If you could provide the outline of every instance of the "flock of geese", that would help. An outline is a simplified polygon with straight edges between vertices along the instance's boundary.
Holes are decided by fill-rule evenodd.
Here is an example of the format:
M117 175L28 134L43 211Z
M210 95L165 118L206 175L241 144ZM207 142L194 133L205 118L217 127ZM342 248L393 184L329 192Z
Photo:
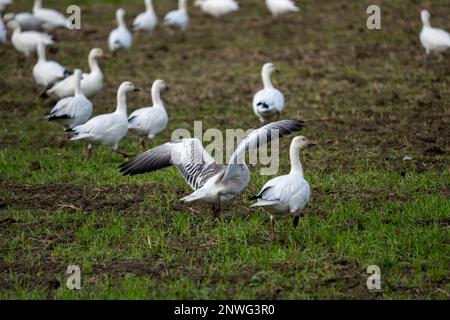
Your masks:
M48 34L59 28L70 28L70 23L66 17L57 11L43 7L42 0L35 0L32 12L4 13L14 0L0 0L0 43L6 43L8 39L5 23L13 31L9 39L16 50L29 58L37 53L37 61L32 72L35 82L43 88L41 98L55 97L59 100L46 117L50 121L59 122L72 141L85 141L88 145L88 158L92 156L93 145L104 145L127 158L131 157L119 148L119 142L130 131L138 137L143 148L146 149L146 139L152 139L165 130L169 119L160 94L168 88L164 80L154 80L151 91L152 105L137 109L128 116L127 95L138 90L133 83L126 81L119 86L117 93L117 105L114 112L92 117L93 105L89 99L102 90L104 79L98 60L108 57L101 48L93 48L88 55L89 74L77 69L72 74L58 62L46 60L46 47L55 44L52 36ZM181 200L188 202L198 201L213 204L215 214L219 214L221 208L244 190L250 182L250 172L245 162L245 156L248 152L289 134L300 131L304 126L304 122L299 120L280 120L285 102L283 93L272 85L271 76L276 70L274 64L268 63L262 67L261 73L263 88L253 96L253 111L263 126L249 134L236 148L227 165L217 164L198 139L184 139L167 143L149 150L121 165L120 170L126 175L143 174L175 165L194 192ZM294 225L298 224L299 218L310 197L310 187L304 176L299 154L305 149L317 143L299 135L292 140L290 148L291 169L289 174L277 177L267 182L259 194L253 198L258 201L251 207L263 207L269 212L271 219L271 236L275 239L275 220L277 216L290 215L294 216ZM117 28L112 30L108 38L108 47L113 56L118 50L131 48L133 41L133 32L145 32L151 34L159 23L151 0L144 0L146 10L135 18L132 25L132 32L128 29L125 9L116 10ZM450 47L450 35L446 31L431 27L429 11L424 10L420 13L423 24L420 40L427 53L444 51ZM240 9L238 3L233 0L197 0L193 4L216 19ZM164 25L186 31L189 24L188 5L187 0L179 0L178 8L164 15ZM275 16L299 10L292 0L265 0L268 10Z

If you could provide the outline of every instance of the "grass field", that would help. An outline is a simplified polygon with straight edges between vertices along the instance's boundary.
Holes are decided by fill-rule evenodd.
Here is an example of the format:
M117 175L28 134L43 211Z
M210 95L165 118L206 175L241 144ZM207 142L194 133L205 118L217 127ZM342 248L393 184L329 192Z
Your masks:
M204 129L253 128L260 126L250 107L253 94L261 86L259 73L263 63L273 61L282 71L273 81L285 93L287 102L283 118L307 120L303 135L320 142L320 147L306 151L302 157L306 177L312 187L312 198L297 229L289 218L278 220L279 240L271 242L267 213L249 209L250 199L270 177L260 176L254 167L250 187L227 208L220 220L212 217L210 208L182 203L178 200L191 192L175 168L141 176L123 177L117 169L124 159L105 148L96 148L92 161L86 161L84 143L66 143L58 125L42 120L53 104L42 101L30 73L35 59L28 60L8 46L0 50L0 299L437 299L450 299L450 64L449 55L426 56L419 43L420 9L427 7L432 11L432 24L450 30L448 0L422 1L298 1L302 12L273 21L260 0L244 0L241 11L217 22L191 7L191 25L186 35L171 35L161 26L153 37L135 36L133 50L101 63L107 80L104 90L93 99L95 115L115 110L117 85L128 79L146 90L129 98L129 110L148 104L150 84L157 78L164 79L172 89L163 96L170 117L169 128L152 143L152 147L168 141L175 128L193 129L194 120L202 120ZM120 3L128 11L128 21L143 9L140 1L77 1L82 5L83 31L59 31L57 49L48 56L69 67L87 69L87 53L92 47L106 48L107 33L115 26L114 12ZM382 7L382 30L371 31L366 28L366 7L374 2ZM81 266L82 290L66 289L66 268L72 264ZM373 293L366 288L368 265L381 267L382 290ZM120 144L124 150L136 154L142 151L136 138L129 134ZM280 175L289 171L287 152L291 138L282 139L282 154ZM176 1L154 1L159 18L176 6ZM46 0L45 5L62 10L74 1ZM17 0L12 11L29 10L29 1Z

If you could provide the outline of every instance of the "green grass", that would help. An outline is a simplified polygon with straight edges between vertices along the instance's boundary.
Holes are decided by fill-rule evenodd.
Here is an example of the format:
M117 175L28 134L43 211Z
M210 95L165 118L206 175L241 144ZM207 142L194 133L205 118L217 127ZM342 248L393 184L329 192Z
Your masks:
M303 134L319 142L319 146L302 154L306 177L312 187L312 198L297 229L289 218L278 219L278 242L270 241L268 216L263 210L250 210L250 197L271 177L259 176L259 167L252 168L251 185L227 208L221 219L214 219L208 206L182 204L179 199L191 192L175 168L136 177L123 177L117 169L124 159L105 148L97 148L91 161L84 160L84 143L63 143L64 136L58 126L42 119L51 106L37 98L40 88L36 88L30 76L34 62L23 58L10 48L1 48L0 121L0 299L438 299L449 299L450 290L450 169L450 117L447 98L450 93L450 64L447 56L426 57L418 41L420 5L394 1L382 4L382 31L365 30L365 3L303 1L301 13L271 22L261 0L242 1L242 11L218 23L192 9L192 24L185 38L179 35L171 36L161 27L149 41L142 35L136 38L133 50L101 63L106 75L105 90L93 99L95 115L115 109L115 91L121 81L131 80L146 91L129 99L130 111L148 103L148 89L154 79L161 78L172 88L164 97L170 117L169 128L153 142L152 147L168 141L176 128L193 129L194 120L203 120L203 129L254 128L259 125L251 110L251 96L260 86L260 66L271 60L283 71L273 81L285 92L287 103L283 117L308 120ZM86 66L87 51L94 46L105 48L107 35L114 25L114 1L82 2L84 32L59 32L58 52L49 55L71 68ZM431 9L434 24L449 30L447 1L435 1ZM75 263L82 271L82 290L73 291L66 289L66 268ZM370 292L366 286L368 265L379 265L382 273L382 291ZM280 175L289 171L287 154L290 138L281 141ZM133 153L141 152L137 139L129 134L121 143L121 148ZM129 19L142 9L142 4L114 0L129 10ZM174 7L177 1L157 2L158 16ZM26 10L28 2L18 0L13 9ZM62 9L65 3L47 0L46 5ZM402 161L407 154L412 161Z

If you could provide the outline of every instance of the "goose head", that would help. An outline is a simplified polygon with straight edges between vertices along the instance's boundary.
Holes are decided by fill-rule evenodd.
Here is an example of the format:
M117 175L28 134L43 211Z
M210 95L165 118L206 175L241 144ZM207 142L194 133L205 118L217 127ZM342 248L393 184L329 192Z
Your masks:
M428 26L430 25L430 21L429 23L430 17L430 12L427 10L422 10L421 13L421 18L423 25Z
M168 90L169 88L164 80L155 80L152 86L152 91L156 91L161 92L167 89Z
M263 67L263 72L267 74L271 74L275 72L279 72L278 71L273 63L266 63Z
M13 20L14 18L15 20L15 14L13 13L8 13L3 16L3 20L5 23L9 23L8 22Z
M134 84L132 82L128 81L126 81L121 84L119 88L119 93L123 93L134 92L140 91L140 89L136 88Z
M317 145L318 144L314 141L310 140L307 138L303 136L298 136L294 138L293 137L292 144L291 142L292 147L300 151L309 147L312 147Z
M95 48L91 50L89 54L89 58L92 59L104 58L108 58L104 53L103 49Z

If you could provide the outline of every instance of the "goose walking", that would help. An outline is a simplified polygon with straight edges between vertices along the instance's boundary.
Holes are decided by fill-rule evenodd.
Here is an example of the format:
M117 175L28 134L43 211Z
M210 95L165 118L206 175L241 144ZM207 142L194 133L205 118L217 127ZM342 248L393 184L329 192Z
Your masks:
M125 21L126 11L123 9L118 9L116 12L116 16L118 27L111 32L108 39L108 43L110 51L114 54L117 50L122 49L130 49L132 45L132 35L128 29Z
M128 118L129 130L139 136L143 148L146 149L145 141L144 138L147 137L152 140L155 136L164 131L168 123L168 116L160 95L163 90L166 89L166 83L162 80L155 80L152 86L151 93L153 105L152 107L141 108L133 112Z
M81 82L81 88L84 94L89 98L95 95L101 91L103 87L103 79L104 77L99 65L98 59L103 58L107 58L104 53L102 49L95 48L90 51L88 58L88 62L90 69L90 73L84 73L83 78ZM68 97L74 95L75 83L74 76L72 75L57 83L53 86L46 90L42 97L45 98L51 95L55 95L60 98Z
M34 31L26 31L22 32L21 28L18 22L13 20L8 23L9 27L13 29L13 33L11 39L11 41L15 49L25 54L25 56L29 57L35 53L37 49L38 44L42 43L46 45L50 45L54 44L52 37L46 34Z
M271 220L271 228L272 240L276 239L275 227L276 217L291 214L294 218L294 225L297 225L300 214L308 202L310 197L310 187L304 176L302 166L300 159L300 152L310 146L316 145L316 143L311 141L304 137L300 136L293 139L290 148L290 152L291 170L289 174L277 177L267 182L263 187L260 193L252 198L259 201L250 207L263 207L269 211Z
M239 10L239 6L237 2L233 0L196 0L194 5L200 7L203 12L216 18L219 18L225 15Z
M276 71L275 67L272 63L268 63L263 66L262 71L262 79L264 88L256 93L253 99L253 108L254 112L258 117L263 124L275 115L279 118L280 114L284 110L285 99L283 94L277 89L273 85L271 79L271 74Z
M155 28L157 24L158 20L154 9L153 2L152 0L145 0L144 3L145 3L146 11L142 13L139 14L135 19L133 23L133 30L134 32L141 31L147 32L151 34Z
M31 13L27 12L24 12L20 13L16 13L18 14L10 13L5 14L4 19L5 22L9 22L9 21L13 20L17 21L23 31L35 31L43 29L46 29L42 26L44 25L44 21L38 18Z
M127 102L126 95L128 92L139 91L132 82L127 81L121 84L118 90L117 97L117 107L115 112L94 117L84 124L77 126L73 128L74 135L72 141L82 140L89 143L87 158L89 159L91 156L93 144L106 145L111 147L113 151L125 157L129 155L120 150L118 146L119 141L127 134L128 130L127 107Z
M37 84L46 87L58 81L67 77L69 73L65 68L58 63L54 61L48 61L46 58L46 45L43 43L39 43L37 48L38 56L38 60L37 64L33 68L33 76Z
M43 20L45 24L48 31L52 31L58 28L69 28L69 21L64 15L57 11L52 9L42 8L42 0L35 0L33 8L33 15L39 19Z
M50 121L56 121L62 124L62 125L65 130L69 130L79 125L86 123L92 115L93 107L92 103L86 98L81 89L82 71L78 69L74 72L75 82L75 95L72 97L67 97L60 100L46 117Z
M292 12L296 12L300 10L292 0L266 0L266 5L268 9L272 14L273 16L277 16L288 13Z
M166 15L164 19L164 23L165 25L181 29L182 31L186 31L189 21L189 16L187 10L187 0L179 0L178 7L178 9L176 10L171 11Z
M444 30L437 28L433 28L430 23L430 13L426 10L421 10L421 18L423 25L420 35L420 39L422 46L426 49L426 54L430 54L432 52L442 52L450 48L450 34Z
M231 157L228 165L218 164L206 151L198 139L185 139L164 144L148 151L121 165L121 171L126 175L134 175L159 170L173 165L177 166L180 172L194 192L188 196L184 197L182 201L190 202L199 201L215 205L215 213L219 214L222 204L227 203L245 189L250 179L250 172L245 162L245 156L248 151L256 149L276 139L300 130L304 127L304 122L295 120L284 120L269 124L252 132L239 144Z

